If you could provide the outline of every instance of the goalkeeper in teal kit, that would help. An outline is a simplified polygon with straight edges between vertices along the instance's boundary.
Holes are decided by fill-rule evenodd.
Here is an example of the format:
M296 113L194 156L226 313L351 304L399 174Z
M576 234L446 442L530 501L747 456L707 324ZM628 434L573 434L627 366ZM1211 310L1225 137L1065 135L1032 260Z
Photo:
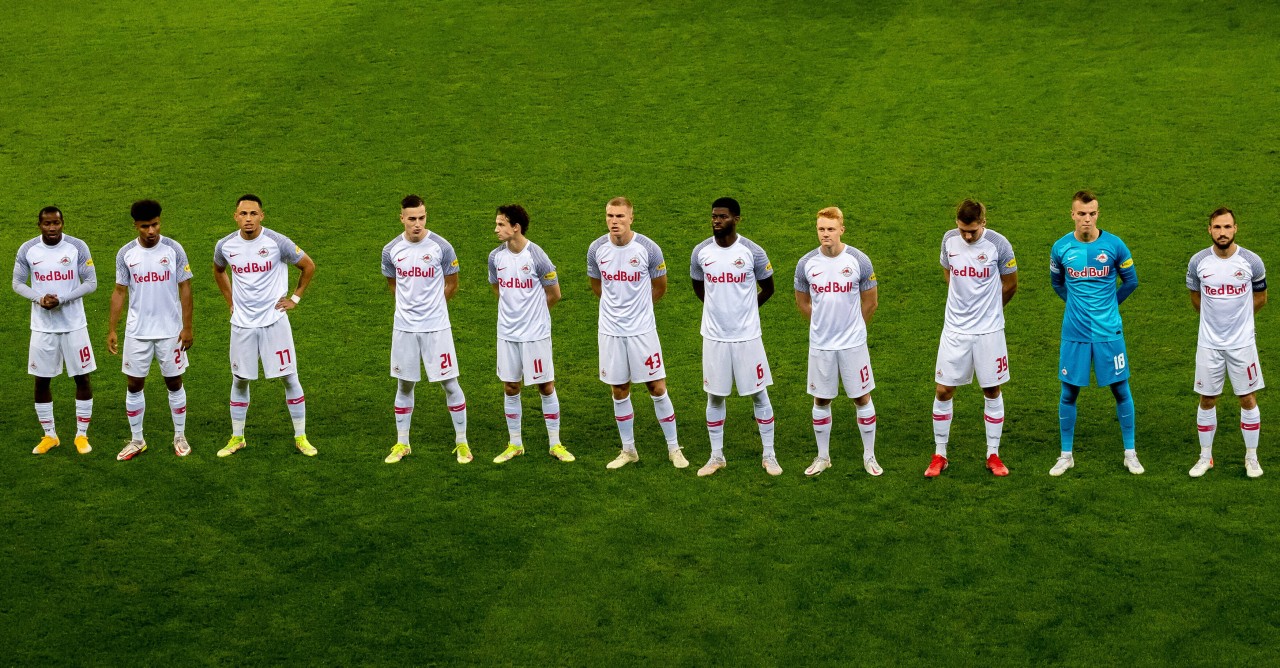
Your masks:
M1058 240L1052 248L1050 267L1053 290L1066 302L1061 337L1059 372L1062 389L1059 407L1061 454L1049 474L1058 477L1074 466L1073 443L1077 410L1076 401L1081 387L1089 385L1091 366L1099 386L1109 386L1116 400L1116 409L1125 450L1125 466L1133 475L1145 472L1137 458L1134 440L1135 425L1133 401L1128 382L1129 370L1119 306L1138 286L1137 276L1130 251L1119 237L1097 229L1098 201L1090 192L1082 191L1075 194L1071 205L1075 230Z

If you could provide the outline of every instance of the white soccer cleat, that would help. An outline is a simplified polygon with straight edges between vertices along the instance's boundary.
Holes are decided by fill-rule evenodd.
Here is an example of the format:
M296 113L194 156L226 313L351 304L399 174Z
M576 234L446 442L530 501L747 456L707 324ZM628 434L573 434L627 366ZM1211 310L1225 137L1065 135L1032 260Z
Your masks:
M630 463L639 462L639 457L637 452L622 449L617 457L606 465L606 469L618 469Z
M726 467L727 463L723 456L718 456L714 454L709 459L707 463L697 471L697 475L701 477L710 476L718 470Z
M1049 473L1052 476L1056 477L1061 476L1068 470L1074 467L1074 460L1073 456L1068 454L1069 455L1060 455L1055 464L1051 469Z
M1209 469L1213 468L1214 464L1212 458L1201 457L1190 470L1189 473L1190 477L1197 478L1202 477Z
M879 476L883 474L883 470L878 463L874 456L864 459L864 467L867 473L873 476Z
M808 468L806 468L804 472L806 476L816 476L820 474L831 467L831 463L830 458L816 457Z
M179 457L184 457L191 453L191 447L184 435L178 435L174 437L173 446L175 455Z
M1135 475L1139 475L1144 474L1145 470L1137 458L1136 451L1132 450L1127 450L1125 456L1124 463L1129 472Z
M1264 472L1257 458L1255 457L1246 457L1245 462L1247 476L1251 478L1256 478L1262 476Z
M782 474L783 470L777 461L775 456L771 455L767 455L762 458L762 466L770 476L778 476Z
M147 445L143 440L135 439L127 443L117 456L117 461L127 461L133 458L147 449Z
M677 448L669 450L669 458L675 468L684 469L689 466L689 462L683 454L682 452L682 448L677 447Z

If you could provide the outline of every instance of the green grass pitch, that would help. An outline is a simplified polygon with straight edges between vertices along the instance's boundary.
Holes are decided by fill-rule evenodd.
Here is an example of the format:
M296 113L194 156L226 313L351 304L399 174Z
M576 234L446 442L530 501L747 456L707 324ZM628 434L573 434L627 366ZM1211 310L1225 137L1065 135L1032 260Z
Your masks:
M28 454L39 436L26 373L27 305L11 293L0 317L5 392L0 395L0 662L11 664L646 664L1270 664L1280 639L1274 406L1262 393L1264 478L1246 480L1235 404L1222 401L1214 471L1197 481L1185 474L1197 455L1192 379L1197 321L1182 281L1189 256L1208 245L1205 214L1223 203L1239 212L1240 242L1280 268L1276 174L1280 173L1280 9L1272 2L1009 3L987 2L427 2L295 0L273 3L20 3L0 17L0 210L6 254L36 234L36 210L55 203L94 252L103 285L86 302L98 363L92 455L73 453L71 381L54 381L57 417L65 445L40 458ZM636 393L640 465L605 471L618 443L607 388L595 379L595 308L583 267L588 243L603 232L604 201L621 194L636 202L636 228L662 245L672 271L669 294L657 308L683 444L696 469L706 458L697 302L686 280L689 250L709 233L709 202L727 194L744 203L742 232L769 252L780 292L763 310L783 477L764 474L748 399L730 400L725 470L708 480L668 466L649 402ZM959 390L949 472L927 482L933 361L946 296L936 251L958 200L971 194L988 203L991 226L1009 236L1020 259L1020 291L1007 310L1012 373L1003 453L1013 475L995 480L982 467L981 393ZM1125 472L1110 393L1093 387L1082 394L1075 470L1060 480L1046 475L1057 453L1055 365L1062 305L1048 286L1047 250L1069 228L1069 195L1086 186L1101 196L1101 224L1131 246L1142 285L1124 308L1144 476ZM228 436L227 313L209 269L214 240L232 231L233 198L246 191L264 197L268 225L294 238L317 261L318 275L293 319L317 459L297 456L279 383L254 383L247 450L226 461L213 456ZM114 252L133 236L127 206L142 196L164 203L164 232L185 244L195 269L196 339L189 375L191 457L173 458L161 382L148 381L150 452L126 464L112 457L128 436L119 363L104 348ZM789 287L796 260L815 245L813 212L833 203L846 211L849 242L870 254L880 278L881 307L870 330L883 479L862 473L852 407L836 402L833 470L812 481L801 475L814 450L805 385L806 329ZM427 198L431 226L458 248L463 278L451 309L477 462L457 466L440 388L418 387L413 456L394 467L380 462L395 439L388 360L392 302L379 271L379 249L399 232L398 199L411 191ZM579 458L568 466L548 459L536 399L526 393L525 427L531 454L501 467L488 462L506 444L494 347L495 304L484 277L496 204L522 202L534 217L530 235L559 266L565 299L552 310L565 443ZM1257 317L1263 368L1280 375L1277 305Z

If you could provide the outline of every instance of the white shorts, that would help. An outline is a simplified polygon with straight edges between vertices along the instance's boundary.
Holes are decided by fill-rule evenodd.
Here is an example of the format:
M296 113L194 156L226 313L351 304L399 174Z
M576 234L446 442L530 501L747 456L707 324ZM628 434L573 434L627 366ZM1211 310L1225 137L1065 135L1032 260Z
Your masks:
M96 363L89 337L87 327L63 333L37 332L32 330L29 347L28 374L43 378L52 378L57 376L65 369L66 375L70 377L85 375L96 370Z
M554 369L551 337L536 341L528 342L507 341L499 339L497 343L497 376L504 382L522 382L527 385L547 383L554 380Z
M231 371L234 375L243 379L254 380L258 379L258 364L261 360L265 378L275 378L297 373L297 354L289 321L286 315L267 327L249 328L231 327L230 348Z
M1262 375L1256 344L1233 350L1219 350L1202 347L1197 347L1195 381L1194 391L1201 396L1219 396L1223 391L1225 377L1229 375L1234 393L1238 395L1246 395L1261 389L1265 386Z
M703 338L703 360L704 392L718 396L729 396L735 384L739 397L756 394L772 384L771 372L761 338L737 342L723 342Z
M158 360L162 376L168 378L181 376L188 366L187 352L182 350L179 338L140 340L125 336L122 352L122 372L127 376L144 378L148 375L153 359Z
M868 348L865 344L857 347L836 351L810 348L808 360L808 393L816 398L833 399L838 395L839 383L843 382L848 397L855 398L866 395L875 388L874 376L871 368Z
M654 330L647 333L633 336L613 336L598 334L598 341L600 376L601 381L611 385L619 385L635 383L645 383L665 378L666 374L658 332Z
M421 381L421 368L425 366L429 382L438 382L459 376L456 353L451 328L430 332L410 332L393 330L391 353L391 376L405 381L416 382Z
M977 335L958 334L944 330L941 335L936 362L935 382L952 388L970 384L976 372L979 387L990 388L1006 384L1010 378L1006 342L1003 330Z

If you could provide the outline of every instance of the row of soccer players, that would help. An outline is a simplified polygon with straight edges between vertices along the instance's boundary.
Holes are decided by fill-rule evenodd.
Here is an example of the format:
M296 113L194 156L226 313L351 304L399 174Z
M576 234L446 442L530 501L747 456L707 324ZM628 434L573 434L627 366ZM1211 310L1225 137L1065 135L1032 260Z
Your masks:
M949 289L935 372L937 384L932 416L936 451L924 475L937 477L946 467L954 389L976 379L985 394L986 466L997 477L1009 474L998 453L1005 409L999 388L1010 379L1002 310L1017 290L1017 262L1008 239L987 227L983 204L967 199L957 209L955 228L943 236L939 258ZM236 202L237 231L218 241L214 253L214 274L231 312L231 438L218 456L243 450L250 381L256 379L260 362L266 378L282 377L299 451L316 455L305 434L305 404L287 312L299 305L316 266L289 238L264 227L261 199L245 194ZM773 449L774 419L767 388L772 383L757 309L774 294L772 265L762 247L736 233L742 212L735 199L721 198L712 203L712 235L691 254L692 287L702 303L703 371L711 456L698 475L710 475L726 465L722 447L726 398L734 391L752 397L763 446L762 466L770 475L782 474ZM1075 399L1091 372L1115 394L1128 470L1143 473L1134 448L1133 409L1119 305L1138 285L1131 254L1120 239L1097 228L1098 200L1083 190L1071 200L1075 229L1054 243L1051 255L1051 284L1066 303L1060 352L1062 453L1049 474L1057 476L1072 468ZM817 213L818 247L799 260L794 277L797 307L811 321L808 382L818 454L805 473L816 476L830 467L831 404L842 384L856 406L866 472L881 475L874 451L876 416L871 394L875 385L867 345L867 327L877 307L876 276L868 256L842 242L843 213L832 206ZM666 262L654 241L632 230L633 206L623 197L606 204L607 233L591 243L586 271L599 301L599 378L611 387L622 452L607 467L615 469L637 460L630 389L634 383L646 384L674 466L685 468L652 306L666 292ZM192 339L190 267L181 245L160 234L160 204L144 199L131 207L138 237L118 251L110 315L109 352L122 354L132 439L117 456L124 461L145 450L143 388L152 360L158 361L167 386L179 457L191 452L183 433L186 405L181 381ZM391 365L398 387L394 410L398 439L385 461L393 464L408 455L415 386L424 367L429 381L442 383L454 427L458 462L473 461L466 437L466 410L446 303L456 291L459 266L451 244L427 228L424 201L411 194L400 203L404 232L382 249L382 270L396 299ZM1202 454L1190 473L1198 477L1211 468L1217 399L1229 374L1241 404L1248 476L1263 474L1256 455L1259 421L1254 393L1263 386L1254 337L1253 313L1265 303L1265 270L1258 256L1236 245L1234 213L1221 208L1209 216L1212 245L1191 259L1186 279L1193 306L1201 313L1195 389L1201 396L1198 424ZM560 442L549 310L560 298L556 268L542 249L527 238L529 214L517 204L498 207L494 231L501 244L489 255L488 279L498 300L497 349L510 442L494 461L501 464L523 453L520 392L524 385L538 386L552 455L563 462L575 459ZM92 397L88 374L96 368L81 299L97 287L91 256L83 241L62 234L62 212L50 206L39 213L40 236L22 245L15 266L13 290L33 301L29 372L36 377L36 411L46 433L34 451L40 455L60 443L54 429L50 380L64 367L77 383L77 450L87 454ZM127 298L129 309L122 352L114 332ZM288 293L288 264L302 272L296 289Z

